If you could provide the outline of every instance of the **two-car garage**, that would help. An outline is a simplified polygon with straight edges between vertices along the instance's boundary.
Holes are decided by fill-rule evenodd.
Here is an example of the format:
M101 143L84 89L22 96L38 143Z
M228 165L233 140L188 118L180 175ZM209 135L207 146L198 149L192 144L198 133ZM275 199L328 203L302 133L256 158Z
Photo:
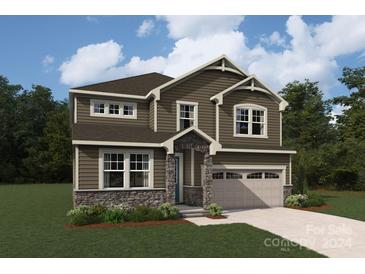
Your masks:
M246 169L238 166L233 168L219 167L215 167L213 173L213 200L225 209L244 208L258 208L283 206L283 186L285 182L285 166L267 167L254 167L251 169Z

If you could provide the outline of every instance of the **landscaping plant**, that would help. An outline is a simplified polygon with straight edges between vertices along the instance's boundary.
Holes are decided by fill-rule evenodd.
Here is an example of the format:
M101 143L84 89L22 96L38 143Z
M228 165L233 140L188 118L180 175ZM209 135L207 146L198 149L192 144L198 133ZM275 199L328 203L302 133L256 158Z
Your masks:
M178 208L177 207L172 205L169 203L165 203L161 205L160 204L159 208L158 208L161 213L163 218L166 219L174 219L178 218L179 214Z
M222 212L223 208L221 206L216 203L213 203L209 205L207 209L209 210L209 214L212 216L218 216L222 215Z
M293 195L289 195L285 200L285 205L291 207L302 207L304 201L308 200L308 195L304 194L295 194Z

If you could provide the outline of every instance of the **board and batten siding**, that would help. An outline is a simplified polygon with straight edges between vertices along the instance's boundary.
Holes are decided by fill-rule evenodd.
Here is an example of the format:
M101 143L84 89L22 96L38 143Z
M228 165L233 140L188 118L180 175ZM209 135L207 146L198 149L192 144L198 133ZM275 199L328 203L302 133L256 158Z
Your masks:
M233 73L226 71L207 70L191 77L180 83L161 92L160 100L157 102L158 110L157 114L158 116L157 123L158 127L158 131L167 132L172 132L176 131L176 121L177 117L176 108L176 101L179 100L181 101L198 102L198 127L211 137L215 139L215 104L210 101L210 97L220 92L242 80L243 77Z
M280 146L280 115L278 103L270 96L260 91L240 90L236 90L225 96L223 100L223 104L219 108L219 141L223 147L227 144L236 148L244 147L249 147L260 148ZM267 108L267 134L268 138L235 137L234 136L234 104L256 104Z
M289 172L290 154L277 154L255 153L247 153L225 152L217 152L217 154L213 156L213 165L286 165L286 183L290 182L289 181Z
M191 150L184 149L184 167L183 165L184 172L184 185L188 185L189 187L192 183L191 182Z
M99 148L107 148L105 147L91 146L87 146L79 145L79 189L98 189L98 168ZM164 148L153 148L154 154L154 188L165 188L165 164L166 154ZM117 147L114 149L123 149L123 147ZM133 149L133 147L129 147L127 149ZM139 148L135 148L137 152L140 147Z
M149 103L144 100L139 100L127 98L121 98L89 96L81 95L77 95L77 123L95 123L112 124L123 125L144 126L149 127ZM91 99L103 101L113 101L131 103L137 103L137 119L119 118L92 116L90 114L90 101Z

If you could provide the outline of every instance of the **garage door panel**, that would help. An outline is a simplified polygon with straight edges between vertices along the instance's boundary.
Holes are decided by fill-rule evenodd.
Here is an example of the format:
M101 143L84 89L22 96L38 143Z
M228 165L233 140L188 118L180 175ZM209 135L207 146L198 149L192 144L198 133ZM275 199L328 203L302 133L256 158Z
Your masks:
M275 173L278 174L277 171L258 171L262 173L262 178L254 179L247 179L247 174L258 172L253 170L245 170L237 171L233 171L242 175L242 179L221 179L213 180L213 201L221 205L226 209L233 208L258 208L282 206L283 204L283 188L280 174L278 178L265 178L265 172ZM232 173L232 170L228 171Z

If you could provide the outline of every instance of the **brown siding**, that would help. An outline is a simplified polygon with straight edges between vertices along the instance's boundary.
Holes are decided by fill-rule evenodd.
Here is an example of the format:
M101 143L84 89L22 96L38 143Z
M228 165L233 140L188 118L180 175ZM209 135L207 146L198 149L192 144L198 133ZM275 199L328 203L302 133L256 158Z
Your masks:
M139 100L127 98L103 97L88 96L82 95L77 95L77 123L96 123L125 125L129 125L148 126L149 124L149 103L144 100ZM100 117L90 116L90 99L105 100L126 102L137 103L137 119L128 119L118 118Z
M98 189L98 164L99 148L102 147L92 146L79 146L79 189ZM165 160L166 154L164 148L154 148L154 188L165 188ZM133 147L128 147L128 149L133 149ZM120 146L116 149L122 149ZM137 150L142 148L136 148Z
M79 146L79 189L98 189L98 148L95 146Z
M149 103L149 127L152 129L154 129L154 100L151 100Z
M223 105L220 106L219 118L220 128L220 133L219 140L223 147L228 144L238 148L241 147L253 147L258 149L268 147L280 146L280 114L278 104L269 96L259 91L237 90L224 97L223 101ZM238 137L233 137L234 131L234 104L250 103L260 105L267 108L268 113L267 114L268 122L267 120L268 129L267 133L269 138L260 138Z
M229 72L213 71L205 71L192 77L177 85L172 87L161 93L161 98L158 102L158 131L168 132L172 132L176 131L176 100L199 102L198 111L198 127L214 139L215 137L215 104L210 101L210 97L220 92L243 79L241 76Z
M247 153L225 152L218 152L213 158L213 164L216 165L275 165L286 165L286 182L289 183L289 168L290 156L287 154L275 154L253 153Z

